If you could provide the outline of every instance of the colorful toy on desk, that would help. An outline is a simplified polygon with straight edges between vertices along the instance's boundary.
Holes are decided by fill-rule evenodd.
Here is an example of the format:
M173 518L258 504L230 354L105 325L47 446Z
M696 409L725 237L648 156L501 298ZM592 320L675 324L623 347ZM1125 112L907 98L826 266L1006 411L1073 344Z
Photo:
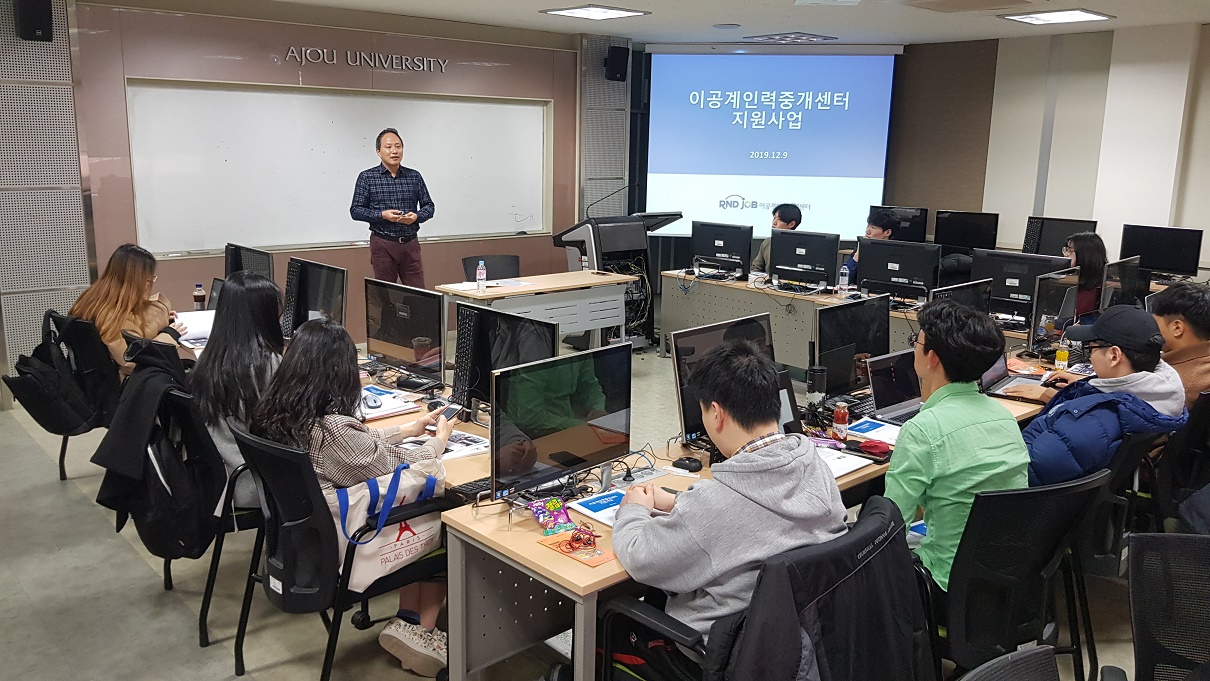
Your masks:
M533 513L543 529L543 534L547 536L576 529L576 524L572 522L562 500L556 497L545 498L530 502L527 506Z

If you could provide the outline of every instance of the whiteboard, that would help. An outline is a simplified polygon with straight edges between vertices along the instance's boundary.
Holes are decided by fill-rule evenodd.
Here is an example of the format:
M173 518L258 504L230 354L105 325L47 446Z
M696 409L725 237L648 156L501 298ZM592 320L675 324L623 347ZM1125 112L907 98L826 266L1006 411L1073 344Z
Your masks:
M373 143L381 128L397 127L405 142L404 164L421 172L435 205L435 217L421 225L421 239L550 232L550 101L438 97L283 87L131 80L126 88L137 230L140 245L156 253L220 249L228 242L260 247L347 243L369 239L368 224L351 220L349 209L357 173L380 163Z

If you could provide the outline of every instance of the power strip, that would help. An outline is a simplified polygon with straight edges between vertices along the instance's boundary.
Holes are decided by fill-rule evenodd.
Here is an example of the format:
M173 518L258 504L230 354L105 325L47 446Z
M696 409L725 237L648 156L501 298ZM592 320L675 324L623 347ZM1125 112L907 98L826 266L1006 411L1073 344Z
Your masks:
M614 472L612 479L614 489L626 489L631 486L637 484L641 484L670 474L666 471L654 468L644 468L642 469L632 469L631 473L634 478L634 481L622 481L623 473Z

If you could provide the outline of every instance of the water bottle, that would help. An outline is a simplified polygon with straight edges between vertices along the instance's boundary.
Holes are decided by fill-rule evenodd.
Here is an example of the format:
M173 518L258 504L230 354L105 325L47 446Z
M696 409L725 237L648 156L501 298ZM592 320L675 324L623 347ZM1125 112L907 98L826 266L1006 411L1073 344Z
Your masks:
M847 265L842 265L838 274L838 288L841 290L847 290L849 283L849 277L850 273Z
M487 285L487 273L484 261L480 260L476 269L476 277L477 291L481 294L485 293Z
M194 311L201 311L205 309L206 305L206 299L207 295L201 283L196 283L193 293Z

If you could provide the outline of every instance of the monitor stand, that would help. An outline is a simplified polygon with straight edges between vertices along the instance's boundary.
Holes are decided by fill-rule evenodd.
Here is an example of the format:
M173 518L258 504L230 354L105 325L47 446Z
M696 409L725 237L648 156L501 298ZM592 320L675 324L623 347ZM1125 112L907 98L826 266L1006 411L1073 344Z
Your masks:
M469 405L462 405L470 414L469 422L480 426L490 430L490 422L486 423L479 419L479 415L481 411L480 407L489 404L476 398L472 398Z

